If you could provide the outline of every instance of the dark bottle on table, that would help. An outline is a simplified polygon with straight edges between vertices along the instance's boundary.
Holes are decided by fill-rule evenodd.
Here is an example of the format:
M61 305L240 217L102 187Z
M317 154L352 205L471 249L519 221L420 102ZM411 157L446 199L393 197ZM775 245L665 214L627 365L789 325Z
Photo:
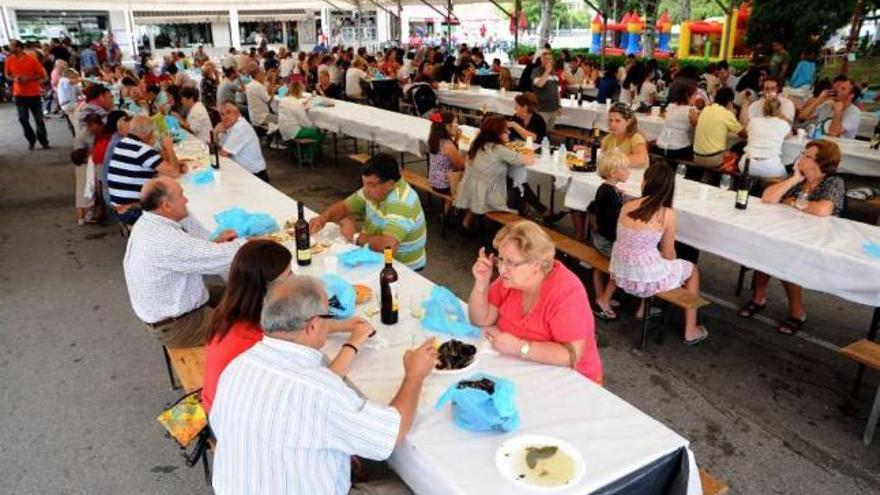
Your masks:
M385 265L380 274L381 322L386 325L396 324L398 321L398 311L399 307L398 298L398 275L392 264L393 259L391 247L386 247L384 251Z
M583 87L582 83L579 87L577 103L579 107L583 107Z
M209 150L210 158L210 166L216 170L220 168L219 152L219 148L215 140L215 137L213 131L211 131L210 136Z
M744 167L743 172L738 178L737 183L735 205L736 209L746 210L748 203L750 194L749 193L751 189L753 181L749 174L750 159L747 156Z
M597 162L598 152L601 147L600 133L599 129L594 127L593 130L593 138L590 144L590 163L592 167L597 167Z
M306 266L311 264L311 252L309 226L308 222L304 219L304 204L298 201L297 205L298 213L298 217L294 227L295 233L296 255L296 261L299 266Z

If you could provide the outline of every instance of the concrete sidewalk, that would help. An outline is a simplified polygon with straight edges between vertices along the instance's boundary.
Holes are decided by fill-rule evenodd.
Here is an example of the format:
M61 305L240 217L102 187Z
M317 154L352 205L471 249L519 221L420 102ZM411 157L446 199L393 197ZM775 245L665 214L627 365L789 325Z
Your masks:
M57 120L47 123L54 149L28 152L10 104L0 106L0 296L0 476L2 493L164 494L209 493L200 468L186 468L173 441L165 438L155 418L164 406L181 395L170 390L159 345L147 333L130 310L121 267L125 244L115 225L77 227L73 207L73 168L68 159L71 139L64 123ZM814 292L807 293L809 339L780 337L765 321L740 319L729 307L740 302L732 297L738 266L704 253L700 260L705 291L721 301L700 314L712 337L697 349L681 346L676 316L667 327L665 344L650 343L645 354L632 349L640 327L628 310L616 324L598 324L608 389L690 439L698 462L730 485L734 494L835 494L880 493L880 441L866 449L860 441L877 377L870 372L857 400L847 398L856 367L836 354L834 349L864 336L872 310ZM352 163L332 164L332 149L326 153L329 162L317 169L297 169L290 153L266 149L273 185L317 210L353 191L360 181ZM441 240L435 207L430 222L427 277L466 297L471 283L470 267L479 243L449 231ZM766 315L780 319L785 313L785 297L775 281Z

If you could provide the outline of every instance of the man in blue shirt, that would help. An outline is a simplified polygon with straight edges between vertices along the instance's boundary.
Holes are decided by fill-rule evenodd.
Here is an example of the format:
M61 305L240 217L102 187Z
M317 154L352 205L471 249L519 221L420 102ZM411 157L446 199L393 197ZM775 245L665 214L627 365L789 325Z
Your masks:
M81 69L90 74L97 70L99 63L97 54L90 44L86 44L82 46L80 53L80 61Z

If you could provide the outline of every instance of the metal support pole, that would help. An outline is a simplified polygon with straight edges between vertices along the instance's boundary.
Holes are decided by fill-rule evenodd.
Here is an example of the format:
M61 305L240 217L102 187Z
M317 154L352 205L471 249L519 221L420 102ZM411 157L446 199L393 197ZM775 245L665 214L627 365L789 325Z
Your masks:
M447 0L447 14L446 18L447 24L447 51L452 50L451 33L452 28L451 25L452 12L453 8L452 0Z
M515 52L518 48L519 38L519 20L522 10L521 0L515 0L513 26L514 24L514 48Z

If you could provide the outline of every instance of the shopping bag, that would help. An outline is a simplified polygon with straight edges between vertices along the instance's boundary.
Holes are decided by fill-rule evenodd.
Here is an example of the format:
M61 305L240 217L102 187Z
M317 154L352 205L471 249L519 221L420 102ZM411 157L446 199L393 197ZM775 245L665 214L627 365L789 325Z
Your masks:
M448 402L452 401L453 417L456 424L465 429L472 431L500 431L507 432L517 430L520 424L520 419L515 400L515 385L509 380L502 378L480 373L452 385L438 400L435 406L438 410Z
M480 329L470 323L457 297L447 288L440 286L434 286L431 291L430 296L424 303L425 315L421 323L426 329L437 332L449 334L457 337L476 338L480 336Z
M320 277L325 286L329 303L329 313L335 317L341 319L346 319L354 316L356 303L356 292L353 286L339 275L332 273L326 273L320 276Z
M84 199L88 201L92 200L94 198L96 185L96 176L95 165L90 155L87 164L83 195Z

